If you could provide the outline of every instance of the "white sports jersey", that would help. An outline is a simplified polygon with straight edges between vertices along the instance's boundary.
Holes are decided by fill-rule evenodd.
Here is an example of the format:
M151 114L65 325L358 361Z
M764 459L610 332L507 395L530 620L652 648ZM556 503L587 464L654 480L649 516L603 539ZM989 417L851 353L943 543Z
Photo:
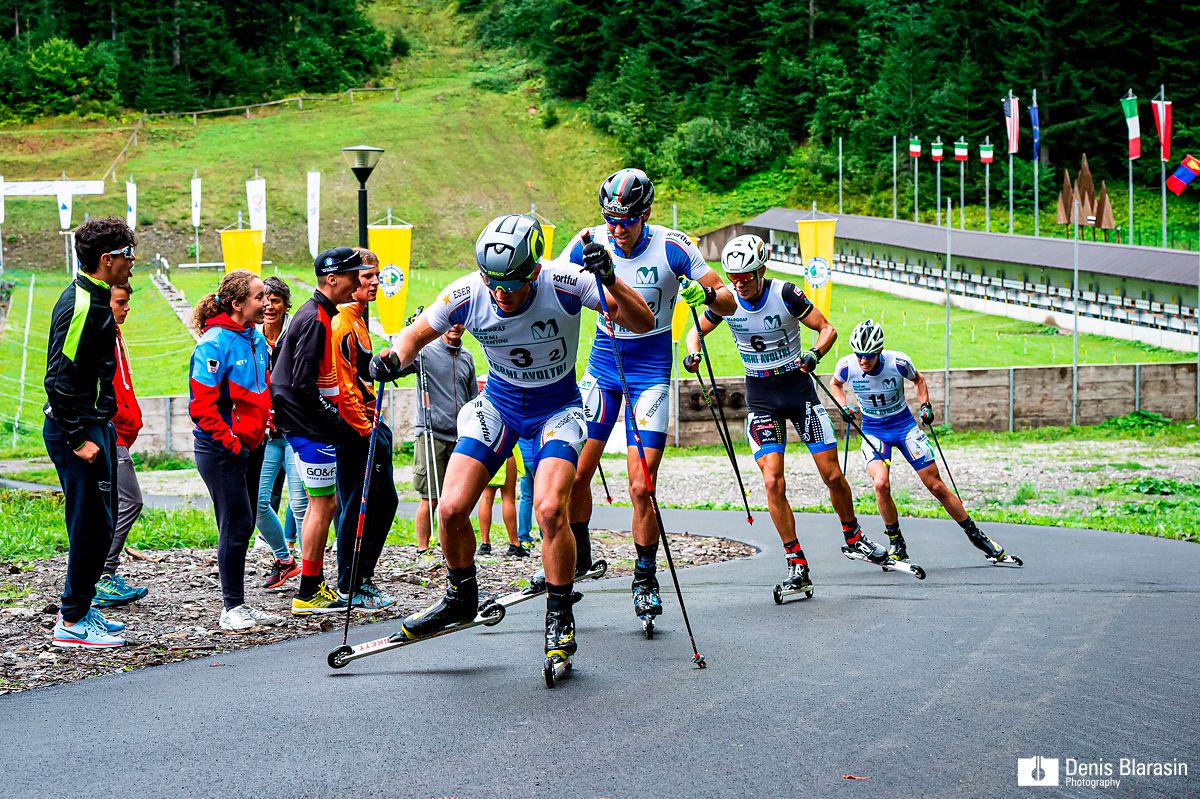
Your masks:
M631 258L627 258L611 239L606 226L602 225L589 229L594 241L606 247L613 257L616 275L640 293L654 315L654 328L646 333L635 333L620 326L615 326L616 337L622 339L649 337L671 329L673 312L677 299L680 277L697 280L711 271L693 241L684 233L658 225L646 224L646 236ZM582 234L587 231L581 231L571 241L556 261L557 265L582 265ZM607 336L608 330L602 319L598 317L597 328Z
M907 413L903 380L914 381L918 373L906 353L895 351L883 350L873 373L863 373L854 354L844 356L838 361L834 372L836 379L849 386L858 399L864 419L868 418L881 420L890 417Z
M573 267L559 268L543 266L537 280L533 285L534 293L526 308L514 315L506 315L498 309L480 275L475 273L459 278L443 290L433 305L425 311L425 317L434 330L444 334L454 323L462 324L481 344L491 372L515 386L529 388L546 386L574 373L579 336L580 306L599 309L599 296L595 278Z
M723 318L732 333L747 376L762 377L793 371L799 368L798 358L804 351L801 320L813 307L800 291L785 281L769 280L755 307L747 307L747 302L738 296L735 312ZM785 298L785 291L794 296L790 304ZM708 321L716 321L717 317L707 311Z

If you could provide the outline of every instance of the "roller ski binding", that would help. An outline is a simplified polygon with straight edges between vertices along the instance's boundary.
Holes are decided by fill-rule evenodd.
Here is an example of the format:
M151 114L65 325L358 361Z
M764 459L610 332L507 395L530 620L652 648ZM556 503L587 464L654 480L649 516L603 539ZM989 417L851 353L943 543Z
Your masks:
M812 598L814 591L807 564L789 564L789 577L783 582L775 586L773 590L773 597L775 604L779 605L783 604L785 598L803 593L806 598Z
M543 570L539 569L529 580L529 585L521 591L526 599L542 595L546 592L546 582ZM603 559L593 561L589 569L581 572L577 571L574 576L575 581L587 579L600 579L606 573L608 566L607 561Z
M543 668L543 676L547 687L552 688L570 672L573 666L572 659L577 649L575 638L575 626L572 609L568 608L560 610L547 610L545 622L545 660Z
M1019 557L1009 554L996 542L981 531L977 526L965 532L968 538L975 547L984 553L987 560L994 565L1011 564L1018 566L1023 566L1023 562Z
M852 560L858 560L879 566L885 571L898 571L907 573L923 581L926 577L926 573L923 568L906 560L898 560L893 557L880 545L870 541L859 530L853 539L854 543L845 545L841 548L845 557Z
M636 574L632 588L632 594L635 614L642 622L643 631L647 639L653 639L655 618L663 613L658 581L653 573L644 576Z

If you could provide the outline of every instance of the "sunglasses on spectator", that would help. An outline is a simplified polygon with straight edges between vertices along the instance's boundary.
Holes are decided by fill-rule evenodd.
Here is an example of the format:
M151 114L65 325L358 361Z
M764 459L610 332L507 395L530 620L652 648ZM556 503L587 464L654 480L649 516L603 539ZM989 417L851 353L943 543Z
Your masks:
M136 256L132 245L127 245L123 248L106 253L113 257L118 256L122 256L130 260L135 260Z
M615 227L630 228L642 221L641 217L616 217L605 214L603 217L606 223Z

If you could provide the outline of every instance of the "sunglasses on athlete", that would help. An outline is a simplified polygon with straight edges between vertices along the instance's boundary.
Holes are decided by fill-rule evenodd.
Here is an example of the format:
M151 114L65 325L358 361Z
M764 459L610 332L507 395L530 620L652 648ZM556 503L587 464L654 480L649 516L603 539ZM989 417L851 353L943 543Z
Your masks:
M118 256L122 256L130 260L135 260L136 258L133 247L132 245L127 245L123 248L106 253L113 257Z
M742 273L726 274L732 284L750 283L757 279L757 272L752 272L748 273Z
M630 228L642 221L642 217L618 217L605 214L603 217L606 223L615 227Z
M516 292L532 282L526 279L499 279L484 275L484 280L489 289L505 294L511 294Z

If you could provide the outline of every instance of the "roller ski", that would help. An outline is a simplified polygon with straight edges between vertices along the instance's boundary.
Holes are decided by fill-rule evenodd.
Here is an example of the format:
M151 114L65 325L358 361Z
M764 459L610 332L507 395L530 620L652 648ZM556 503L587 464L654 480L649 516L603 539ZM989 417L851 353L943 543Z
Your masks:
M541 595L546 592L546 583L544 572L540 569L529 579L529 585L520 592L525 597L510 604L515 604ZM600 579L606 573L608 566L607 561L602 558L593 562L586 571L577 571L574 577L575 581L587 579Z
M652 573L644 576L636 574L632 589L632 595L635 614L641 621L644 634L647 639L653 639L655 618L663 613L658 581Z
M477 626L495 626L503 620L509 607L526 599L519 590L498 598L487 597L480 604L470 597L456 597L449 592L438 603L406 619L401 630L389 636L354 645L342 645L328 654L327 661L332 669L340 669L352 661L365 657L400 648Z
M1023 565L1023 561L1018 557L1008 553L995 541L981 532L977 526L966 532L966 535L973 545L984 553L988 561L994 565L1011 564L1019 567Z
M543 667L543 676L547 687L552 688L572 671L573 665L572 659L577 649L573 612L569 606L561 609L547 610L545 621L545 661ZM571 604L577 601L580 596L576 591L571 598Z
M814 591L807 564L789 564L789 577L783 582L775 586L773 590L773 597L775 604L782 605L785 598L799 594L804 594L805 598L812 598Z
M845 557L852 560L858 560L879 566L885 571L898 571L907 573L922 581L926 578L926 571L921 567L904 560L898 560L891 556L885 548L869 540L859 531L841 549Z

